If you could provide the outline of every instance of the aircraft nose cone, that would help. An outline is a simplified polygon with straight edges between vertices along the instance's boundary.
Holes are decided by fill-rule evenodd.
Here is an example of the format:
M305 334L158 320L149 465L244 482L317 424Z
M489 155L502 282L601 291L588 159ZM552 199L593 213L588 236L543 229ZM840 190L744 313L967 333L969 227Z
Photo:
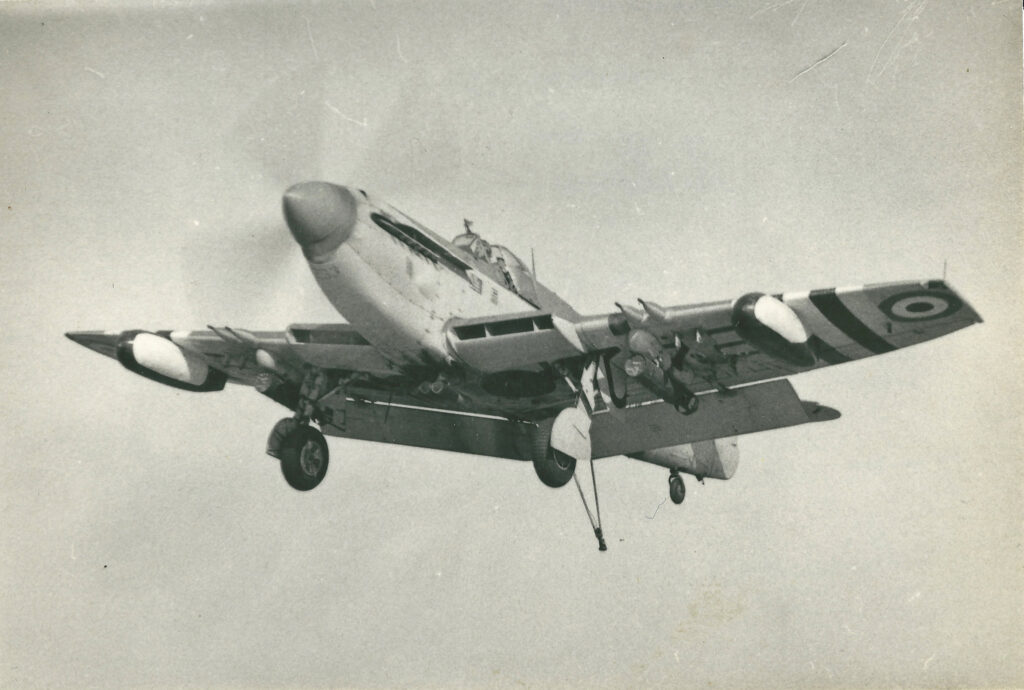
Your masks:
M348 239L355 225L357 217L357 202L351 191L345 187L325 182L310 181L294 185L285 192L283 199L283 210L286 222L295 240L302 248L304 254L309 260L330 253Z

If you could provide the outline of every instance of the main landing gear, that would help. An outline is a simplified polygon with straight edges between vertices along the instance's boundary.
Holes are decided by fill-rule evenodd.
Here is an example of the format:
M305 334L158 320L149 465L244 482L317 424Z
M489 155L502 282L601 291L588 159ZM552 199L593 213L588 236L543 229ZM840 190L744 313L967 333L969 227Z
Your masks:
M531 452L533 464L537 475L545 485L554 488L561 487L574 480L595 535L600 551L606 551L607 547L602 530L596 478L593 460L590 434L591 420L597 395L595 382L598 363L596 358L586 363L579 374L573 375L567 371L561 371L569 387L577 393L576 405L562 409L554 418L540 423L533 434ZM594 513L590 510L584 491L575 472L578 460L584 462L589 460L594 498Z
M329 450L323 434L309 424L314 418L321 419L317 414L317 402L328 394L327 379L323 373L310 368L307 372L300 391L295 417L281 419L274 427L267 441L267 454L279 459L282 473L287 483L293 488L300 491L308 491L318 486L325 477L329 462Z
M532 459L535 471L539 479L546 485L553 488L560 488L573 479L577 459L550 446L551 427L545 425L538 428L532 439Z
M318 486L326 475L329 461L329 451L323 434L316 429L293 418L281 419L274 428L268 441L268 453L279 459L283 476L291 487L300 491L308 491Z

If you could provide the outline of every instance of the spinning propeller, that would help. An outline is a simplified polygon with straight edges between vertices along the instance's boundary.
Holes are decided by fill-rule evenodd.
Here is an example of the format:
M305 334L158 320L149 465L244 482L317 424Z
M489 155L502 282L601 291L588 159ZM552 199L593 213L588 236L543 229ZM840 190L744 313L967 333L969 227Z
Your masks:
M292 237L287 233L281 205L282 193L298 181L319 179L323 176L324 70L320 64L293 69L270 79L246 107L225 136L227 158L234 169L242 172L224 198L225 213L244 213L229 219L212 218L187 233L182 258L187 294L194 308L206 318L220 319L220 310L229 311L233 318L263 320L277 305L287 309L295 302L295 287L308 274Z
M226 193L224 208L248 211L225 220L214 216L187 232L182 258L187 295L194 309L205 318L217 320L228 309L232 317L265 322L275 306L287 312L296 306L295 285L313 287L314 283L296 246L315 244L314 234L325 235L333 213L345 214L334 191L320 181L367 184L386 176L389 185L400 187L408 193L457 173L463 156L435 84L420 71L405 68L392 89L372 92L380 101L376 121L366 113L374 105L360 99L360 82L348 72L332 67L326 56L323 61L301 65L266 79L225 136L228 162L224 167L244 172Z

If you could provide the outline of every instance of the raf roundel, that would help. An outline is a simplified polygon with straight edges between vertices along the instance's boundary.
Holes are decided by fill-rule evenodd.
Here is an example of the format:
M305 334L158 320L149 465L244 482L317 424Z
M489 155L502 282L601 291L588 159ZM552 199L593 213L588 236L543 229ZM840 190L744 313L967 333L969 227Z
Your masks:
M902 293L889 297L878 306L887 315L897 321L914 321L935 319L949 316L960 308L962 303L953 294L924 291L918 292Z

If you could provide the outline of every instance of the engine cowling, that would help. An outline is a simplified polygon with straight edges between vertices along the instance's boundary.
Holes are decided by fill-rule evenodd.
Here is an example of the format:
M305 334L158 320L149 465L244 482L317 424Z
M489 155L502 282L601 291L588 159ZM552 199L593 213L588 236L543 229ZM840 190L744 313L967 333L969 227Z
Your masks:
M770 356L799 367L809 367L814 365L816 358L809 344L809 335L798 315L791 308L778 298L762 293L749 293L737 299L733 306L732 319L737 333L745 340Z
M726 480L732 477L738 466L738 444L736 436L650 450L629 456L636 459L703 478L709 478Z
M184 350L167 337L144 331L128 331L119 335L116 346L116 356L124 367L151 380L180 389L196 392L220 391L224 388L227 378L224 373L211 367L196 355Z

